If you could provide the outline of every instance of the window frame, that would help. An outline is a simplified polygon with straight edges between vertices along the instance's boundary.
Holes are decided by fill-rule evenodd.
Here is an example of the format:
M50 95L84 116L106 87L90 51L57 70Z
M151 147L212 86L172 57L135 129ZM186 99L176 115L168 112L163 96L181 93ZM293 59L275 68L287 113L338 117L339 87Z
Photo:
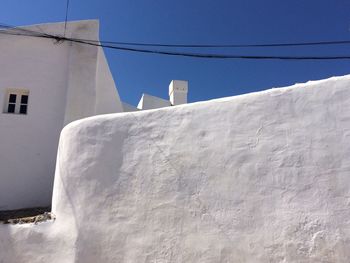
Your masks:
M9 114L20 115L28 115L29 95L29 90L23 89L8 89L6 90L5 101L3 111L3 113ZM11 100L11 95L16 95L15 100ZM10 111L10 105L13 109L13 104L14 106L13 112L11 109Z

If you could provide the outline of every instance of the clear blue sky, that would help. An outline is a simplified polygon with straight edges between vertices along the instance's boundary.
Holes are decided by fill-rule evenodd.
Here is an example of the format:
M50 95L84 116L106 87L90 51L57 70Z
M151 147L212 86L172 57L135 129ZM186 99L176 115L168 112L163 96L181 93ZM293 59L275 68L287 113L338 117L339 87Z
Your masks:
M137 1L129 0L70 0L69 20L100 19L100 39L107 40L133 42L146 42L204 44L251 43L296 42L335 40L350 40L350 0L263 0L141 0ZM183 79L189 81L189 101L196 101L235 95L260 90L339 75L350 74L350 61L271 61L217 60L174 57L117 51L113 50L105 50L110 66L120 94L123 100L135 105L143 92L166 98L168 86L171 79ZM66 0L1 0L0 22L13 25L24 25L62 21L65 17ZM350 55L350 44L341 46L284 48L227 49L201 50L201 52L226 53L249 55Z

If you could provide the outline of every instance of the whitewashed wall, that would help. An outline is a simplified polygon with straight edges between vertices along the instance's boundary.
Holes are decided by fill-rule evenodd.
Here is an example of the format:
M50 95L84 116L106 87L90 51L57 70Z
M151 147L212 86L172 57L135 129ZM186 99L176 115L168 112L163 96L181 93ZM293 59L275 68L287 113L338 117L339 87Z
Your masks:
M121 112L122 108L120 100L101 48L63 42L47 39L0 34L0 166L0 210L49 205L51 200L58 141L60 132L65 124L77 119L102 113L115 112ZM28 115L18 115L2 113L6 103L5 96L8 88L17 88L29 90ZM91 20L68 23L67 36L98 39L98 21ZM64 23L56 23L26 27L31 30L61 35L64 29Z
M338 262L349 262L350 254L350 143L350 76L326 80L229 98L155 110L93 117L69 124L62 132L59 150L53 197L53 211L57 217L57 221L33 225L0 225L0 262L55 262L59 263L132 262Z

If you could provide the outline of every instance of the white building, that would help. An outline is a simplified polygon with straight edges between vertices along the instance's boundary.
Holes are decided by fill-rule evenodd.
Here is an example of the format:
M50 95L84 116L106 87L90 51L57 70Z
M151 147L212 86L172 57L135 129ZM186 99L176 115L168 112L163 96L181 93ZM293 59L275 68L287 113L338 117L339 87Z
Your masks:
M141 98L136 109L143 110L160 108L178 105L185 104L187 103L188 83L187 81L181 80L172 80L170 84L169 85L169 100L167 100L147 94L144 93Z
M0 210L14 209L33 206L45 206L50 204L52 192L52 188L59 135L63 127L69 122L86 117L105 113L122 112L123 108L102 48L94 46L66 41L60 42L50 39L4 34L0 34L0 110L0 136L1 140L0 161ZM67 26L66 37L98 40L99 30L99 23L95 20L85 20L87 21L69 22ZM64 29L64 23L55 23L25 27L25 29L57 35L63 35Z

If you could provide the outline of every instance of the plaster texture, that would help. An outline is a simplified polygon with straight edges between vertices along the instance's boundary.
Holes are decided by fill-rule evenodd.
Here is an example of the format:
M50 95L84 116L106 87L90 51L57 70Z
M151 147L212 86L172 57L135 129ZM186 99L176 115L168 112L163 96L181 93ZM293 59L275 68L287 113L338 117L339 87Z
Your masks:
M0 133L0 210L5 210L49 205L51 199L59 135L63 127L70 122L82 118L99 114L123 111L120 99L102 49L97 47L64 41L60 42L50 39L0 34ZM99 25L98 21L93 20L68 22L66 36L85 39L98 39ZM26 115L6 113L7 105L7 94L9 89L23 89L29 93L28 110ZM63 35L64 23L54 23L24 27L26 29L58 35Z
M61 134L53 195L53 212L57 217L56 221L32 225L0 225L0 262L12 263L37 262L77 263L114 262L330 262L349 262L350 256L350 143L350 76L345 76L235 97L146 111L98 116L74 122L65 127Z

